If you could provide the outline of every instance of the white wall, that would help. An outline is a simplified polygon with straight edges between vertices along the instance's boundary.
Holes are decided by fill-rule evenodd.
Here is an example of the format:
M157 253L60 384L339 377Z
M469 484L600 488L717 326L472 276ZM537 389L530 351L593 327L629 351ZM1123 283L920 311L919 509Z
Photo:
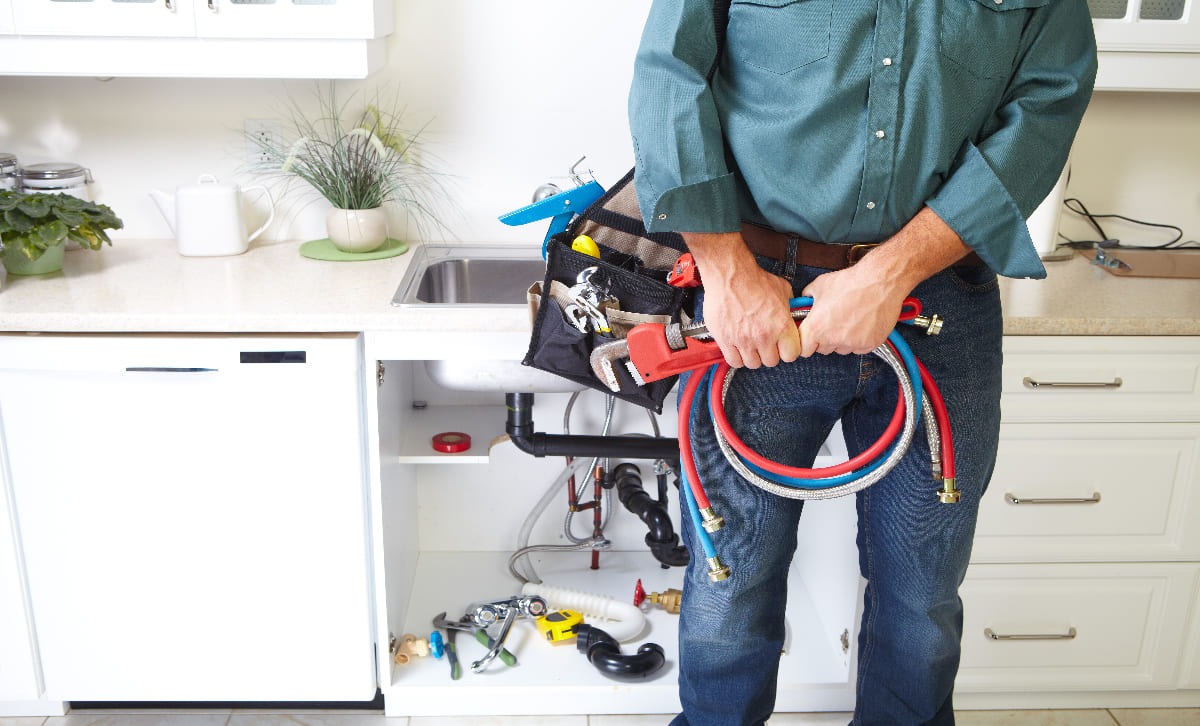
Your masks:
M527 204L535 187L554 176L565 177L568 167L583 155L603 185L612 183L633 165L625 109L633 57L649 0L397 0L395 33L388 40L388 66L363 82L339 82L338 93L395 91L414 129L428 122L425 139L452 179L459 204L448 222L454 238L463 241L541 241L545 227L510 228L498 223L497 216ZM155 188L170 190L206 172L247 185L256 180L244 172L243 119L281 117L280 109L289 93L308 102L314 87L313 82L260 80L36 78L0 77L0 151L15 153L23 164L72 160L90 168L96 180L91 196L110 205L127 224L119 238L170 238L170 230L145 192ZM324 237L322 208L319 204L281 215L266 235L279 239Z
M539 241L545 231L541 225L509 229L495 218L527 203L534 188L551 177L564 176L569 165L584 154L602 184L611 184L633 164L625 108L632 58L650 0L396 0L396 30L389 40L387 67L366 81L339 83L339 93L379 88L399 93L414 127L429 121L426 137L453 181L459 207L448 217L452 238L463 241ZM153 188L170 189L207 171L247 185L255 180L241 171L245 153L241 133L243 119L280 117L279 106L289 93L308 99L313 84L299 81L24 78L1 77L0 82L0 151L15 152L23 163L56 160L76 161L91 168L96 178L92 196L111 205L126 222L121 238L170 237L170 232L145 192ZM1091 209L1181 225L1189 237L1200 237L1200 140L1195 132L1200 118L1200 94L1097 93L1076 145L1069 194L1080 196ZM293 203L266 234L275 239L307 239L324 236L320 203L298 211ZM1067 215L1063 230L1076 237L1090 234ZM1113 228L1132 242L1159 240L1162 234L1143 239L1113 223Z

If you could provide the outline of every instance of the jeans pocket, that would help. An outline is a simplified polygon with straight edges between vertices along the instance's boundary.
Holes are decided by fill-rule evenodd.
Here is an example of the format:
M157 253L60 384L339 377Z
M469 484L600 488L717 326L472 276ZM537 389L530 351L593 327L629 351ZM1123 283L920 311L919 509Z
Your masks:
M969 293L986 293L998 289L998 278L995 272L983 265L962 265L950 267L945 271L956 287Z
M942 55L975 76L981 78L1006 78L1010 73L1029 14L1021 11L1046 5L1050 0L942 0L939 47Z
M777 74L784 74L827 57L829 53L833 0L734 0L730 8L727 30L727 43L732 52L744 62Z

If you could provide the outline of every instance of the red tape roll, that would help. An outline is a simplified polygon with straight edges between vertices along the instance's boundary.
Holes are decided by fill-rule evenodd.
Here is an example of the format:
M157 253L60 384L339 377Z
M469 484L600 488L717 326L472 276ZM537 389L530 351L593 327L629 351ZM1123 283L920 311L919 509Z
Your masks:
M444 432L436 435L432 438L432 445L435 451L446 453L460 453L469 450L471 445L471 440L468 434L460 432Z

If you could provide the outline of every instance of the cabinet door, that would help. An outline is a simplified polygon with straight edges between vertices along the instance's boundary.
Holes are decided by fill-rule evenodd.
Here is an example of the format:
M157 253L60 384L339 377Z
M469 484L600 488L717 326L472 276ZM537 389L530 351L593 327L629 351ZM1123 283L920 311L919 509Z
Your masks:
M13 13L12 0L0 0L0 35L14 34L15 28L13 18Z
M356 338L85 337L0 337L0 406L47 695L60 700L269 701L370 700L376 692L361 421L360 356Z
M0 701L31 701L39 699L40 689L36 667L31 618L29 616L26 587L21 565L18 531L13 511L11 482L6 474L9 469L4 455L3 440L3 420L0 418L0 641L3 645L0 649Z
M247 38L282 38L369 39L383 36L391 31L392 3L387 0L197 0L195 11L197 34L204 37Z
M99 36L134 37L186 37L194 35L193 0L23 0L15 4L15 24L17 32L23 35Z
M1191 563L1119 565L972 565L960 591L964 605L962 656L956 688L962 692L1083 691L1168 689L1175 687L1180 649L1196 568Z
M1188 52L1200 51L1200 21L1188 0L1089 0L1088 4L1092 15L1098 47L1106 51L1155 51Z

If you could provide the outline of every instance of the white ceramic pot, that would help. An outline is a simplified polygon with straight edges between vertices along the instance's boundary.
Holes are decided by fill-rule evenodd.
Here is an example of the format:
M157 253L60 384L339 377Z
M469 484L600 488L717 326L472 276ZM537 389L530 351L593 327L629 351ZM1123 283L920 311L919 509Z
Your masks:
M326 228L328 236L335 247L345 252L356 253L369 252L377 249L386 243L388 236L386 212L381 208L362 210L347 210L334 208L326 214Z

